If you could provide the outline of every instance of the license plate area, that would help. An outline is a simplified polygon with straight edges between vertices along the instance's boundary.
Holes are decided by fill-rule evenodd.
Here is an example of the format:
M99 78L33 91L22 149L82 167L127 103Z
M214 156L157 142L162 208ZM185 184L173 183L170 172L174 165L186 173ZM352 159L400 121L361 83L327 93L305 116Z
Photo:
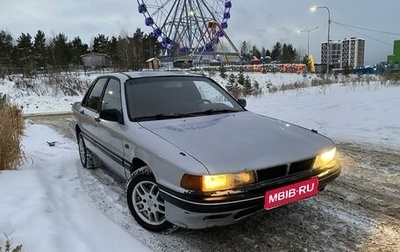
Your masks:
M296 201L306 198L314 196L318 194L318 189L319 181L318 177L314 177L307 180L299 182L282 187L265 192L264 205L264 209L268 210L274 208Z

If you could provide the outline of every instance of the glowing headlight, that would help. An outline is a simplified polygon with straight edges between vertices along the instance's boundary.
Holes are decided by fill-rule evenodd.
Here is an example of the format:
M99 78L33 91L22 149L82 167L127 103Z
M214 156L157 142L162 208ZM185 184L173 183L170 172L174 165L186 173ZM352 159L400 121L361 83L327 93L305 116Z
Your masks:
M332 166L336 163L331 161L334 161L336 152L336 148L334 148L321 154L316 157L313 167L314 169L317 168L323 167L328 165Z
M181 187L189 190L193 190L207 192L226 190L250 184L255 182L255 176L254 172L240 172L242 173L230 174L211 175L207 175L199 176L186 174L182 177L181 182Z

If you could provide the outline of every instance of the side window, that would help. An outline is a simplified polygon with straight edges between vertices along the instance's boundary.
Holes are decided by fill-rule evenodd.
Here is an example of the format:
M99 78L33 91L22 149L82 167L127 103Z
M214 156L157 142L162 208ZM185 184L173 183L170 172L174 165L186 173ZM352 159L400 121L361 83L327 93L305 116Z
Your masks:
M107 85L104 95L101 109L117 109L117 110L121 111L121 104L120 87L120 83L118 80L114 79L110 79L109 83Z
M85 106L96 111L98 111L100 107L100 101L103 90L106 83L108 79L106 78L102 78L97 80L89 94L86 101L85 100L84 106Z

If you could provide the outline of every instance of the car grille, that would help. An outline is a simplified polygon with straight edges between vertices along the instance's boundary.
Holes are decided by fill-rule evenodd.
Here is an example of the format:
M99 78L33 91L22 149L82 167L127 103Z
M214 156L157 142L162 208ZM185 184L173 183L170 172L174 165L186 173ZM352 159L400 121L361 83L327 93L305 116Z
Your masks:
M312 168L315 158L311 158L311 159L304 160L287 164L271 167L266 168L261 170L258 170L257 173L258 181L263 181L270 180L295 174L309 170Z

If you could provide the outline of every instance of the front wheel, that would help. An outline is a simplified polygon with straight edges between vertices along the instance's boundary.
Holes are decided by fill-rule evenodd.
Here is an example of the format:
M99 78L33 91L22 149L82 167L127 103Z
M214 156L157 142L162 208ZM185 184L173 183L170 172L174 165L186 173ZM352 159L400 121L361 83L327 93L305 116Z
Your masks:
M172 230L175 226L166 220L164 200L160 196L160 192L154 177L149 168L146 166L135 171L132 175L127 186L127 200L128 206L135 220L144 228L150 231L159 232Z

